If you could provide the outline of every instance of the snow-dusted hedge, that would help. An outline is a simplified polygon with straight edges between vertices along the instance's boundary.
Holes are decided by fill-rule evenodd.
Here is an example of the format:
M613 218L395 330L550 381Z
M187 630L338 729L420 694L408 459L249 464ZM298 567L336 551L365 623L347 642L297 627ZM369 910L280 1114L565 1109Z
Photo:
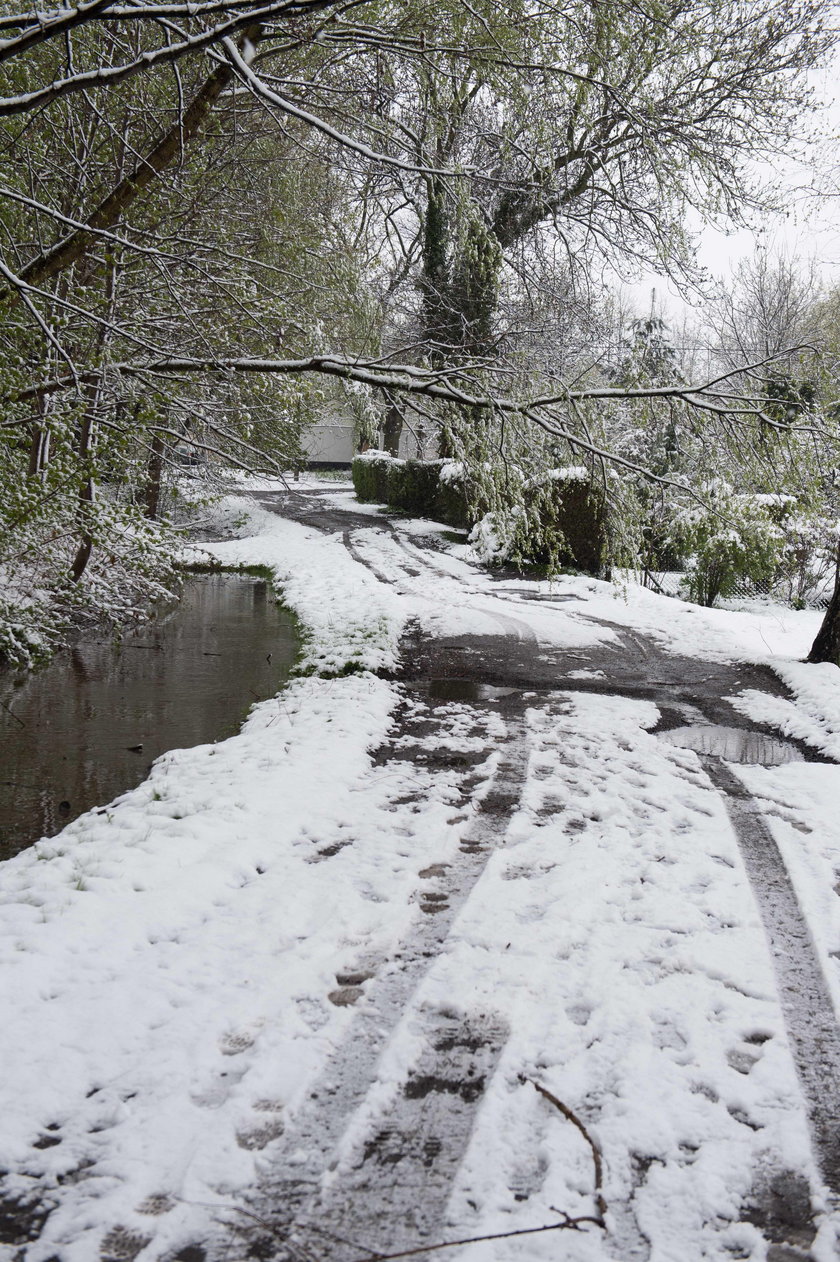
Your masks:
M549 470L546 480L552 485L556 528L565 542L561 554L565 562L583 571L599 575L608 564L607 513L603 496L593 485L589 473L584 467L575 467Z
M529 561L554 567L567 566L599 575L607 565L607 516L602 495L594 489L588 471L582 467L548 469L537 477L526 478L514 465L505 469L505 494L509 496L514 482L516 503L511 506L497 495L492 469L473 469L472 476L462 463L451 460L422 461L397 459L381 451L368 451L354 459L352 469L356 495L361 501L384 503L412 514L472 529L470 538L477 555L488 564Z
M360 501L383 503L417 516L431 517L457 527L466 527L471 523L461 470L452 462L442 460L428 461L397 459L382 451L369 451L356 457L352 464L352 475L357 497Z

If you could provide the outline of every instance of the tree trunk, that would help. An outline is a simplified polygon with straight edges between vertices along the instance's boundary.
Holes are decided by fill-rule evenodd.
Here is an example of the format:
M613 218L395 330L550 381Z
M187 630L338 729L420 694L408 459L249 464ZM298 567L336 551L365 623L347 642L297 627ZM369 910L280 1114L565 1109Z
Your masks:
M71 569L71 578L73 582L78 582L85 572L93 550L93 541L91 509L95 499L95 486L93 474L93 450L95 423L96 392L90 400L82 421L79 443L79 457L85 468L84 478L79 492L78 517L81 528L80 542Z
M48 466L50 449L50 433L46 421L47 414L49 407L49 399L42 394L38 398L38 409L41 419L33 424L30 431L30 444L28 468L28 476L32 478L41 476Z
M446 201L446 187L439 177L427 177L427 202L423 229L421 291L422 299L423 340L427 348L432 367L440 367L446 362L452 338L450 300L450 284L448 254L450 249L451 223Z
M385 415L383 433L384 450L393 457L399 457L399 447L403 424L403 419L400 410L392 403L388 408Z
M51 434L49 424L49 415L52 405L52 397L44 391L37 390L35 394L35 402L38 418L29 428L30 444L27 474L31 478L43 478L50 462ZM52 351L48 350L45 367L48 375L52 359Z
M147 518L153 521L157 520L160 501L164 451L164 436L158 432L154 432L152 436L144 498L144 512Z
M834 591L822 623L806 660L811 663L829 662L840 667L840 547L839 545L836 564Z

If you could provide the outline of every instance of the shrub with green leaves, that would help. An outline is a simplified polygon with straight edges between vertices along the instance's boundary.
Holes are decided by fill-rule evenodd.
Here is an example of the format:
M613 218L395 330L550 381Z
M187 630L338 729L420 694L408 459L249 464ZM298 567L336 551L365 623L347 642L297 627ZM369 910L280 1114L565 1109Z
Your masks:
M355 493L359 501L366 503L391 503L390 468L391 463L396 463L388 453L377 451L369 451L353 458L351 470Z
M782 553L784 534L759 496L738 494L725 479L715 479L702 485L699 490L703 503L695 502L677 512L672 528L675 546L691 556L690 567L683 581L683 590L688 599L705 606L712 606L718 598L732 596L745 582L759 585L772 583Z
M425 516L454 526L465 527L468 523L468 512L459 472L450 462L440 461L401 460L379 451L369 451L355 458L352 464L352 476L357 497L360 501L382 503L416 516Z
M834 577L839 523L836 518L790 495L763 496L768 502L768 511L782 533L782 541L774 581L774 590L787 602L795 608L802 608L826 598Z

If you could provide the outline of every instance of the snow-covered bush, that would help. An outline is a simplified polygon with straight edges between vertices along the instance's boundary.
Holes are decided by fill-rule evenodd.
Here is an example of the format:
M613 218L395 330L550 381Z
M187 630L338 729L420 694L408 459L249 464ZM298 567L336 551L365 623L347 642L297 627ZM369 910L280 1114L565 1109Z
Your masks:
M509 509L486 513L473 527L469 535L469 541L474 556L483 564L490 566L501 564L515 557L518 550L525 512L522 507L514 506Z
M782 543L774 583L775 591L796 609L827 599L830 594L833 582L838 538L840 534L840 521L826 514L799 505L794 497L787 495L785 507L778 513L778 524L782 534Z
M731 596L745 580L755 584L771 584L778 567L784 542L783 530L772 518L765 503L757 496L736 493L727 481L719 478L703 483L699 489L699 498L676 512L672 527L674 544L691 557L690 567L683 581L683 588L687 598L702 605L712 606L719 597Z
M23 483L19 495L7 498L1 515L16 527L0 531L0 664L26 669L47 659L73 628L97 622L113 626L142 619L153 601L171 597L178 584L170 561L171 542L166 527L149 521L138 506L104 493L87 506L85 525L92 543L91 559L78 583L69 577L78 538L77 504L59 499L37 501L33 510L31 487Z

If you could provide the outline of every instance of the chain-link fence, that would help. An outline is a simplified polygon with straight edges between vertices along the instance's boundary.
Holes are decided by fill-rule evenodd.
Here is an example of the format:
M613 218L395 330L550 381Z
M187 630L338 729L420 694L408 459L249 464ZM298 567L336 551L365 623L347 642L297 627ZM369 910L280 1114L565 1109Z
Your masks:
M830 601L833 587L833 575L826 566L826 572L813 573L807 582L803 582L801 576L761 582L744 577L737 580L727 596L715 602L724 608L734 603L759 601L797 608L826 609ZM643 586L660 594L685 600L690 599L690 571L657 571L642 569L623 572L627 581Z

